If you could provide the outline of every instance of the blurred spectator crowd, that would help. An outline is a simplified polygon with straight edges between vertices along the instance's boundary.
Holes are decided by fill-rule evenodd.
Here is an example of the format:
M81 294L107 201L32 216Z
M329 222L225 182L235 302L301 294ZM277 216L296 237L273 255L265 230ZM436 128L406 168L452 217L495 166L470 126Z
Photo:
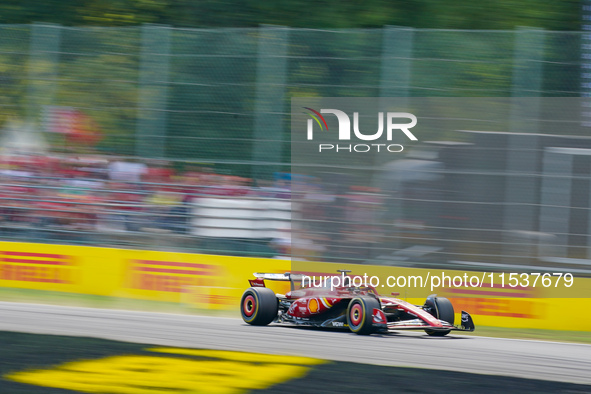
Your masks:
M104 243L101 234L148 234L162 236L166 234L191 236L192 230L192 204L197 198L270 199L290 200L297 197L297 212L292 219L299 224L267 244L278 256L295 254L306 259L323 259L327 254L333 257L366 257L358 254L376 240L375 214L382 204L376 191L352 186L344 196L326 191L317 181L300 181L296 186L289 173L278 176L274 181L254 183L250 178L218 174L211 167L200 165L187 165L180 170L171 163L163 161L143 161L94 155L0 155L0 239L21 241L77 243L94 245Z
M50 229L72 230L137 231L157 229L181 233L187 232L186 205L192 197L199 195L237 196L255 195L254 189L248 186L249 180L242 177L219 175L207 168L193 166L182 172L176 172L168 162L147 163L94 156L0 156L0 220L4 232L11 228L26 227L37 230Z

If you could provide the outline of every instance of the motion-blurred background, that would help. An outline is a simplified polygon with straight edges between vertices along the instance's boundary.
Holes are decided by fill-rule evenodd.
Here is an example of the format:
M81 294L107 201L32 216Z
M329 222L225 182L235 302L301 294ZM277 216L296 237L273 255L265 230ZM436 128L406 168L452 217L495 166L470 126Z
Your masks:
M270 392L360 391L365 392L419 391L516 392L589 392L588 386L572 387L567 383L590 384L588 346L557 341L590 342L591 200L591 0L403 0L329 1L278 0L0 0L0 393L116 392L121 393L240 392L271 387ZM471 313L480 336L550 339L554 342L520 342L462 335L433 339L422 332L369 338L343 333L248 326L238 319L221 319L201 314L237 316L252 272L334 274L339 268L381 277L380 295L395 294L419 306L431 292L451 299L458 325L462 309ZM405 148L401 153L321 155L305 149L305 107L359 110L365 134L375 131L376 109L416 114L415 142L398 133ZM330 132L315 129L315 138L336 138L336 117L326 115ZM386 275L410 278L396 289L383 286ZM484 280L479 287L454 283L462 275ZM290 283L265 282L277 294L287 294ZM405 365L403 369L359 365L352 362ZM425 286L411 286L411 278L432 278ZM450 279L440 287L432 284L444 272ZM347 362L295 358L293 354ZM432 368L455 371L438 375Z
M589 255L591 142L584 138L590 81L591 42L585 28L590 6L579 1L474 3L469 1L341 2L335 3L252 1L239 2L142 0L61 2L48 0L41 2L4 1L0 6L0 240L73 244L238 255L394 265L480 267L560 267L581 275L589 273ZM396 97L409 100L419 97L460 97L529 98L527 110L510 112L508 117L464 132L448 127L421 134L420 142L391 161L367 163L364 176L350 176L346 168L333 167L310 175L292 171L289 101L295 97ZM575 127L547 125L541 98L573 98Z

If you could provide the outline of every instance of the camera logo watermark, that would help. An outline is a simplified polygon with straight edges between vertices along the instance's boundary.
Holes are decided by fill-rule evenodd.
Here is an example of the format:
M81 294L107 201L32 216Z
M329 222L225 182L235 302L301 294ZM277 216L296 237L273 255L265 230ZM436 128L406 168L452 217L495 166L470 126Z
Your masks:
M384 112L378 112L378 129L376 132L367 134L361 132L359 124L359 112L353 112L353 127L351 127L351 121L349 116L343 111L336 109L321 109L317 111L309 107L303 107L311 118L307 120L307 140L314 140L314 124L316 123L321 132L329 130L326 120L322 114L330 114L336 116L338 123L338 141L351 141L352 137L351 128L356 139L363 141L375 141L381 138L385 129L387 141L391 141L395 131L402 131L410 141L418 141L417 137L409 130L417 125L417 120L416 116L410 113L402 112L387 112L384 116ZM354 152L363 153L372 151L377 152L383 151L393 153L403 152L404 147L399 144L371 143L351 144L334 144L322 143L318 145L319 151ZM394 123L398 122L402 119L406 119L411 122L401 123Z

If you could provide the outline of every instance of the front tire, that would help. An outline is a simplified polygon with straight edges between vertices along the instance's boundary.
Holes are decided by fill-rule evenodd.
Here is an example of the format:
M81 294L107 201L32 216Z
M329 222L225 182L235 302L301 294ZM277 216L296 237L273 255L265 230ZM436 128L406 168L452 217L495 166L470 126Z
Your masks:
M452 303L446 298L443 297L429 296L426 301L424 307L428 312L438 319L449 323L452 325L454 324L455 316L454 309ZM448 334L452 330L432 330L426 329L425 331L428 335L433 336L444 336Z
M351 332L361 335L368 335L374 332L375 330L373 326L373 309L380 309L380 302L374 298L368 297L357 297L352 299L347 308L347 323Z
M244 292L241 301L241 314L244 321L249 324L261 326L270 324L277 316L278 312L278 301L276 295L271 289L264 287L251 287Z

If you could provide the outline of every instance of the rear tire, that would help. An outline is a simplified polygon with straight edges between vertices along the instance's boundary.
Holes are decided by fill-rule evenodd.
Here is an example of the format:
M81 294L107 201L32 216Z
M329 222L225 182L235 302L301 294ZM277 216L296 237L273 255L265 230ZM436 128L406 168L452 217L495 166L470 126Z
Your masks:
M356 297L351 300L347 309L347 321L350 331L360 335L368 335L374 332L375 330L373 326L373 309L380 309L380 304L377 299L370 297Z
M251 287L244 292L241 301L241 314L244 321L249 324L261 326L270 324L277 316L278 312L278 301L276 296L271 289L263 287Z
M447 298L441 297L428 297L425 303L425 307L428 312L438 319L445 321L453 325L455 318L454 309L452 304ZM425 331L428 335L433 336L444 336L448 334L452 330L446 330L442 331L438 330L432 330L426 329Z

